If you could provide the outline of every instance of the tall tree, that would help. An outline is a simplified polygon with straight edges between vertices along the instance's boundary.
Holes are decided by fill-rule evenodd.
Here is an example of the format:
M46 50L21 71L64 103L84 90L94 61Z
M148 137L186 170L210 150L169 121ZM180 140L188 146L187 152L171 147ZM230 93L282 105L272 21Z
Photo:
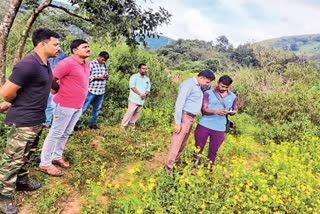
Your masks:
M216 47L219 51L223 51L224 52L228 51L228 50L233 48L228 39L226 36L222 35L223 36L219 36L216 40Z
M253 49L249 43L246 44L238 46L231 54L230 58L243 66L249 67L250 66L259 66L259 62L257 59Z
M0 85L4 84L6 77L5 75L6 71L6 49L8 36L14 21L18 12L20 6L22 2L22 0L10 0L10 3L9 8L2 21L0 25L0 75Z
M70 0L71 6L56 5L50 0L44 0L33 12L26 25L18 45L14 62L20 61L27 36L33 24L40 13L48 6L65 12L69 15L79 20L89 23L87 31L88 34L93 34L95 33L99 36L106 34L110 36L113 40L117 40L121 37L125 37L128 45L136 45L136 38L139 38L145 45L145 36L157 36L156 28L160 25L169 23L170 13L160 6L159 11L155 12L152 9L142 10L140 6L136 4L135 0L110 0L98 1L76 0ZM77 21L73 19L66 19L63 21L78 25Z

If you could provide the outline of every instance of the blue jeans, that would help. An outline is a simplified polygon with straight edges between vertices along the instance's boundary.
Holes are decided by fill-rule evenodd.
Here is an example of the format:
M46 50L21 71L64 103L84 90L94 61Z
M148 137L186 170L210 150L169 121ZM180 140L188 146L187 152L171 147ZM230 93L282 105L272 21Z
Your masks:
M47 107L45 111L46 117L45 125L48 127L51 126L52 119L53 113L53 109L52 104L53 96L50 92L49 95L47 102Z
M53 102L54 110L53 122L48 134L44 142L41 154L41 161L40 166L47 166L51 165L52 160L58 160L62 159L62 155L69 136L72 132L81 114L82 110L81 108L79 109L73 108L63 107Z
M88 92L88 94L86 98L85 102L82 109L82 115L83 115L91 103L92 107L91 118L89 122L89 126L96 125L97 123L97 119L99 112L99 111L102 106L103 101L104 97L104 94L100 95L96 95L91 93L92 92Z

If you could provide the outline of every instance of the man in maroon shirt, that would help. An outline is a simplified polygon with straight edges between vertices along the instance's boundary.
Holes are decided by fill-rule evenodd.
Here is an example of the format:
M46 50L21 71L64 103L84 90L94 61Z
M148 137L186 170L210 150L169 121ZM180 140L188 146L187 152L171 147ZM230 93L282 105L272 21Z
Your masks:
M40 188L40 183L32 179L28 175L28 170L26 166L31 155L36 148L39 140L43 122L45 121L45 111L47 103L47 99L52 85L52 72L48 62L48 57L55 57L58 53L59 49L59 36L57 33L45 28L41 28L33 31L32 41L34 45L34 50L15 65L11 75L4 85L0 89L0 97L7 102L0 104L0 112L9 107L6 116L6 123L9 127L8 138L6 146L0 166L0 213L6 213L15 214L17 210L12 201L15 191L15 189L19 191L30 191Z

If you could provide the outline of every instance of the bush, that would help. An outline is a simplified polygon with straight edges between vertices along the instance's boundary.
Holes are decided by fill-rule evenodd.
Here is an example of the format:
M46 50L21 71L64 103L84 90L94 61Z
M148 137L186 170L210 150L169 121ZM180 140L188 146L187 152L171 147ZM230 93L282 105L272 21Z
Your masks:
M238 95L239 101L239 111L244 112L257 119L257 122L263 131L259 132L258 137L264 141L267 139L271 139L278 143L285 140L294 141L300 139L303 133L308 132L320 137L319 130L319 114L315 112L320 112L320 99L317 92L320 90L319 73L311 67L305 67L290 63L285 74L281 75L277 73L267 73L262 70L246 69L241 70L237 73L233 73L234 83L231 89Z

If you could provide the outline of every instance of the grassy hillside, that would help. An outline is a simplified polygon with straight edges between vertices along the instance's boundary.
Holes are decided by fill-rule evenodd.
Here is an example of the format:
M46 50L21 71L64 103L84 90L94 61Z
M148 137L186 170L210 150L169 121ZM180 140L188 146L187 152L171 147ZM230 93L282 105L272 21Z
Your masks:
M272 47L276 49L281 49L287 51L291 51L297 54L298 55L302 55L306 57L308 59L316 61L320 59L320 34L315 34L311 35L306 35L292 36L276 38L268 40L267 40L257 43L258 44L264 47L268 47L270 48Z

